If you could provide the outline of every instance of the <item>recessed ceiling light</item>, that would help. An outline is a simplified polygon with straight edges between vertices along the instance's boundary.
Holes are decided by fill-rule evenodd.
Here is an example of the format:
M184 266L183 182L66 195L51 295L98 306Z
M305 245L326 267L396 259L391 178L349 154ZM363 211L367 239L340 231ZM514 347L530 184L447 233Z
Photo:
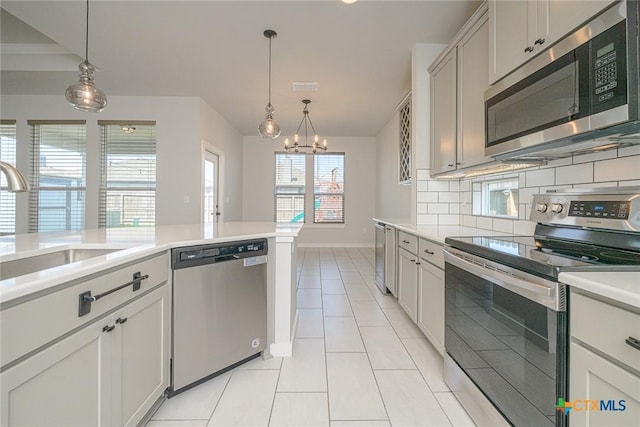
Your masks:
M318 82L316 81L293 81L292 84L293 91L297 92L304 91L318 91Z
M358 1L359 0L341 0L343 3L348 4L352 4Z

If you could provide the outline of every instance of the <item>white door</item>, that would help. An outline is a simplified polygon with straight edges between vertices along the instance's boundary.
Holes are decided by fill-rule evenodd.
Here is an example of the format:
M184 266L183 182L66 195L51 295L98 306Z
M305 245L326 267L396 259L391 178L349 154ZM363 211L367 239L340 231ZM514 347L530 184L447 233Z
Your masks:
M212 223L217 222L220 216L219 203L219 156L209 151L205 151L204 174L203 199L204 214L203 221L205 223Z

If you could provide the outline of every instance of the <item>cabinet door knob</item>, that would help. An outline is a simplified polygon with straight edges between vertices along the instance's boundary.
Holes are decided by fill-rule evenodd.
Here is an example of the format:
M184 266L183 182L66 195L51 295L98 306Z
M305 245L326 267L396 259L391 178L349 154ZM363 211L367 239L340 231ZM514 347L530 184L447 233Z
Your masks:
M529 53L534 51L534 47L532 46L527 46L524 50L525 53Z
M114 330L115 329L115 325L107 325L103 327L102 331L105 332L110 332Z
M121 324L125 323L128 319L127 317L123 318L118 318L115 323L117 324Z
M640 350L640 340L636 338L632 337L627 337L629 338L625 339L625 343L634 348L638 350Z
M421 263L419 262L414 263L417 265L421 265Z
M537 39L534 43L534 44L540 45L544 44L546 40L544 39L546 38L541 38Z

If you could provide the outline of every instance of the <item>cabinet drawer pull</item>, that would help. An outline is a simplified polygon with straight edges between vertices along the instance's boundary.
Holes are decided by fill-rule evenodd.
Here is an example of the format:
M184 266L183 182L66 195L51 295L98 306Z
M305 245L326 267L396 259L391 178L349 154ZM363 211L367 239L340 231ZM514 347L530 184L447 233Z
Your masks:
M415 259L411 259L410 262L414 263L417 261Z
M414 263L417 265L421 265L421 263L419 262Z
M625 343L634 348L638 350L640 350L640 340L631 336L626 339L625 338Z
M402 242L406 244L409 244L411 242L407 240L403 240Z
M123 318L119 318L114 322L117 324L121 324L125 323L128 319L127 317Z
M430 255L434 255L436 253L427 249L425 249L424 252Z
M103 327L102 331L107 333L113 331L115 329L115 325L107 325Z
M454 165L455 164L451 163L446 166L450 167L453 167Z
M527 46L524 50L525 53L529 53L534 51L534 47L532 46Z
M541 38L537 39L534 43L534 44L540 45L544 44L546 40L544 39L546 38Z
M91 312L91 303L96 301L115 292L132 285L132 291L136 291L140 289L142 280L148 279L149 275L143 275L139 272L133 273L133 280L102 293L92 296L90 290L79 294L79 304L78 317L81 317Z

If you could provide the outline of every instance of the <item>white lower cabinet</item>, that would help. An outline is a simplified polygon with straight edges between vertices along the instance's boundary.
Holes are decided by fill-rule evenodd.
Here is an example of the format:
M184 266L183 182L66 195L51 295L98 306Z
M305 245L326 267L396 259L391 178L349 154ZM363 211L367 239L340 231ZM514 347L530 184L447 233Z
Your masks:
M398 273L398 281L399 287L398 302L412 320L415 322L417 321L417 312L418 290L417 282L418 274L418 265L416 264L418 257L400 246L398 261L399 266Z
M441 269L426 261L421 261L419 266L418 283L418 314L417 323L420 329L440 353L444 355L444 273Z
M169 286L165 284L107 316L99 319L43 350L7 369L0 374L1 403L0 426L89 426L136 425L169 385L168 353L169 347Z

